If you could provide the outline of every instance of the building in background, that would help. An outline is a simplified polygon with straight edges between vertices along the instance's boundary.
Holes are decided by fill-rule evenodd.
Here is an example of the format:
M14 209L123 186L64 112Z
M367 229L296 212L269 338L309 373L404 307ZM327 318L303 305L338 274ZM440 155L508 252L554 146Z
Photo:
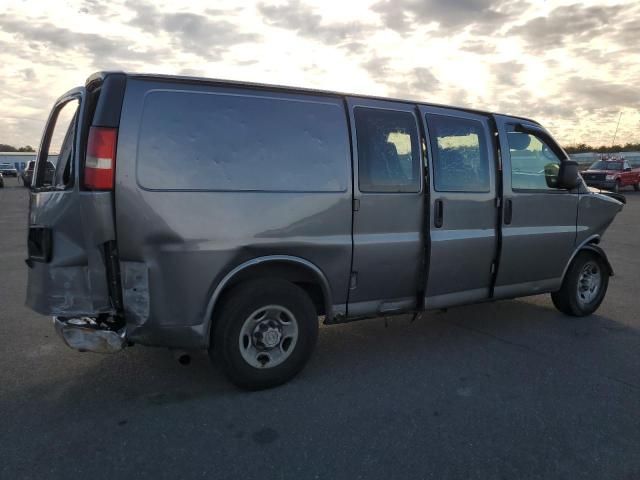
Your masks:
M0 163L12 163L20 174L25 169L28 162L31 161L35 161L37 153L35 152L0 152ZM50 155L48 159L55 164L57 160L57 155Z
M23 171L30 160L35 160L36 156L36 152L0 152L0 163L9 163L13 164L19 173Z

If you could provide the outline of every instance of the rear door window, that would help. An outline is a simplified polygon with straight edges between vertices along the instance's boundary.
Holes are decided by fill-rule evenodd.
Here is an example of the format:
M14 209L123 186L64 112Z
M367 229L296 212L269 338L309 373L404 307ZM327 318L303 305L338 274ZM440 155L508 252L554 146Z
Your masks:
M38 174L39 180L38 187L47 186L65 187L71 184L72 175L74 142L76 129L76 121L79 104L78 100L74 99L61 106L58 111L52 129L46 156L45 158L39 158L40 164L44 172Z
M306 191L329 192L345 191L349 185L350 157L345 109L338 100L311 97L307 99L297 97L272 95L266 96L241 92L225 93L161 91L151 91L146 95L138 141L137 166L138 183L141 187L154 190L255 191Z
M483 125L476 120L440 115L427 115L427 120L433 158L434 186L436 191L443 192L490 192L490 185L489 162Z
M418 192L420 188L420 151L415 117L411 113L364 107L356 107L354 111L358 151L358 164L359 188L361 192Z

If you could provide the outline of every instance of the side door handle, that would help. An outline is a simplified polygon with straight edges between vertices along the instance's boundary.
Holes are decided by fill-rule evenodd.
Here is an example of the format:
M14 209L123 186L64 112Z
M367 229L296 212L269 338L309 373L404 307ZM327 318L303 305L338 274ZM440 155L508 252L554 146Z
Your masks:
M504 206L504 224L508 224L507 225L511 224L512 218L512 211L513 209L512 204L512 200L510 199L506 199Z
M443 202L440 198L435 201L434 210L434 226L437 228L441 228L443 224Z

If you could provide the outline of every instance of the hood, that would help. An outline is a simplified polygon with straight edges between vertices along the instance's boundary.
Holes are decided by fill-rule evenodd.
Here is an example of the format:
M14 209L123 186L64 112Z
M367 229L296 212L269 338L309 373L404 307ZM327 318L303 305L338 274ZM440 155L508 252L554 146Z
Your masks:
M626 204L626 198L623 194L619 193L609 192L611 191L604 190L589 186L586 187L590 192L594 194L604 196L613 199L622 204Z

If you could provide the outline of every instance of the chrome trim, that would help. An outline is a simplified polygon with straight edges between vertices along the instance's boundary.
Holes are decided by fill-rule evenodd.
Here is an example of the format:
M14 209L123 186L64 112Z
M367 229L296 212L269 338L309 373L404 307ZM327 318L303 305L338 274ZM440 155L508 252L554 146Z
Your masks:
M59 319L59 317L53 317L53 321L56 332L63 340L68 347L82 352L87 351L98 353L115 353L124 349L127 343L126 338L126 327L116 331L102 328L92 319L88 317Z

